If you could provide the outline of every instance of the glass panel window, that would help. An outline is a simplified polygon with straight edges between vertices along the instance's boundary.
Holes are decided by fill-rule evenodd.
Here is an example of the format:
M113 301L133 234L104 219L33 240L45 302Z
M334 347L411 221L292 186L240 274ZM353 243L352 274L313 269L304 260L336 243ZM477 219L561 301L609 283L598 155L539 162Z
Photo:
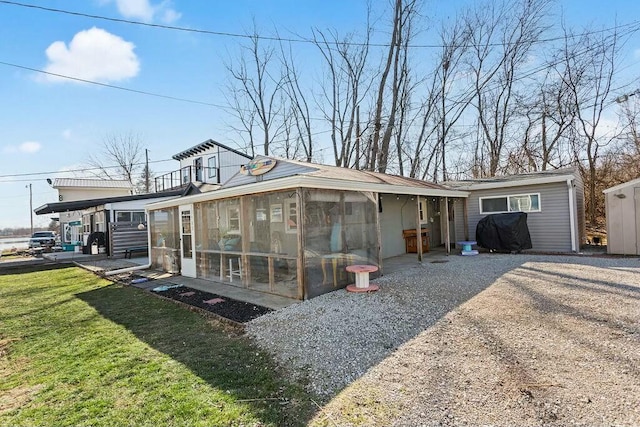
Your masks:
M131 220L131 212L124 212L118 211L120 212L116 212L116 222L130 222Z
M522 195L515 195L495 197L483 198L480 199L480 207L481 213L519 212L540 212L540 194L524 194Z
M240 232L240 211L238 206L230 206L227 208L228 216L228 231L233 232Z
M502 212L508 212L508 202L507 197L500 197L498 198L489 198L481 199L481 213Z
M217 160L216 156L213 156L208 158L208 165L207 163L208 169L208 178L212 178L216 177L217 173Z
M287 233L296 233L297 229L297 205L295 200L287 200L286 203L286 229L285 227Z
M137 223L145 223L146 219L145 216L145 212L141 212L139 211L137 212L131 212L131 221Z

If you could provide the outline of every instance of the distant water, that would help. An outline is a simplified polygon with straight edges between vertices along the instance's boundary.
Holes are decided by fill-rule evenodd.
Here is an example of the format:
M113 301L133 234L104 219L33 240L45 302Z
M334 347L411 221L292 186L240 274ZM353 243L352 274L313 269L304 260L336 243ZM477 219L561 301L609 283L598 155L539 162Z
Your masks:
M8 250L14 247L18 249L27 249L28 247L29 237L0 237L0 251Z

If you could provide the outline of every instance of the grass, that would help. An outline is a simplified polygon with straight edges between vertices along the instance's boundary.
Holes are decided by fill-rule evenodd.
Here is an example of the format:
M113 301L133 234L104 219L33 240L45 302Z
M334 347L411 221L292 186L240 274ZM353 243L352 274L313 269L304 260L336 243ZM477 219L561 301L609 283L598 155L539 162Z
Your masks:
M163 425L167 426L188 425L304 425L313 415L313 402L300 385L290 383L283 379L268 356L257 349L245 338L192 312L133 288L113 284L75 267L56 270L0 275L0 420L0 425Z

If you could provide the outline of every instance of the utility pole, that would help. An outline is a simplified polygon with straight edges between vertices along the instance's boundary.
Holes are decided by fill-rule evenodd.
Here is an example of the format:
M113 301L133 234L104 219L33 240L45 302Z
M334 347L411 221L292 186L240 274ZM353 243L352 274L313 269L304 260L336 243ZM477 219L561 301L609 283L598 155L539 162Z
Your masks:
M29 186L25 186L25 188L29 188L29 201L30 219L30 225L31 237L33 234L33 216L32 197L32 185L31 183L27 185Z
M145 189L146 193L150 193L150 180L149 161L148 152L149 150L145 148L145 155L146 159L145 168Z

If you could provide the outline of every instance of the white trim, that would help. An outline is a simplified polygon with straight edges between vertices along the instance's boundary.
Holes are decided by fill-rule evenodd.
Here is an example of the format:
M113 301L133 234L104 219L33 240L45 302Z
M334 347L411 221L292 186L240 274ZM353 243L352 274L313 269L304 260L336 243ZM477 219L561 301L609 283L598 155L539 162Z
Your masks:
M604 194L606 194L619 190L626 188L628 186L634 186L638 184L640 184L640 178L638 178L633 180L617 185L604 190L603 191Z
M296 188L300 187L305 188L359 191L368 191L378 193L384 193L408 195L433 196L464 197L470 196L467 191L407 186L364 182L297 175L221 189L215 191L177 198L172 200L162 201L146 205L146 210L152 210L176 206L183 203L195 203L205 201L236 197L245 195Z
M521 212L519 211L513 211L509 210L510 206L509 198L514 197L528 196L537 195L538 199L538 209L531 209L527 211L522 211L523 212L531 213L538 212L542 212L541 199L541 194L532 192L531 193L513 194L480 197L478 198L479 208L480 214L491 214L500 213L517 212ZM507 198L507 210L503 211L484 211L482 203L483 200L492 199L499 199L502 198Z
M566 182L567 179L573 179L575 175L563 175L558 175L525 179L510 179L506 176L504 180L499 180L490 182L466 183L459 186L454 182L450 184L455 186L455 188L467 191L472 191L486 189L504 188L544 184L551 183Z
M568 191L569 203L570 225L571 246L572 252L577 252L576 237L576 229L575 231L576 224L576 220L575 215L576 207L574 206L575 202L573 180L571 179L567 179Z

